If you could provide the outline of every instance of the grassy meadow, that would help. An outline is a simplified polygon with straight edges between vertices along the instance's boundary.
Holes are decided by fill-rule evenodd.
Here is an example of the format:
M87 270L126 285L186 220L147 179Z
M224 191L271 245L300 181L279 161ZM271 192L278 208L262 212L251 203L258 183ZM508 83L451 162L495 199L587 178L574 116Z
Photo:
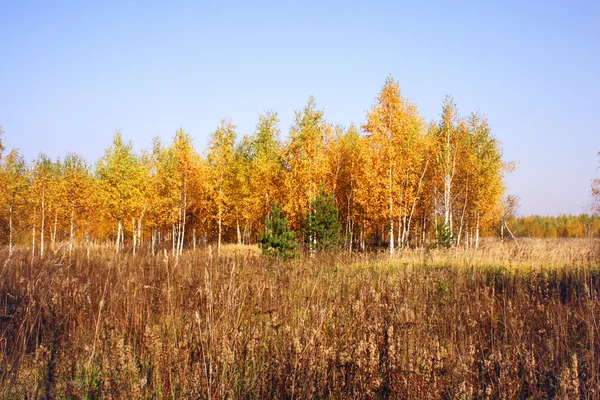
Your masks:
M511 243L485 241L480 250L440 249L403 250L392 261L387 254L360 254L328 253L286 261L268 261L252 246L227 246L219 259L212 248L184 252L178 259L166 252L154 257L144 253L115 255L111 247L76 248L71 255L63 248L42 259L33 259L27 249L18 249L9 257L7 248L0 251L0 399L81 398L93 399L234 398L374 398L427 399L600 398L600 293L599 242L585 239L544 240L534 239Z

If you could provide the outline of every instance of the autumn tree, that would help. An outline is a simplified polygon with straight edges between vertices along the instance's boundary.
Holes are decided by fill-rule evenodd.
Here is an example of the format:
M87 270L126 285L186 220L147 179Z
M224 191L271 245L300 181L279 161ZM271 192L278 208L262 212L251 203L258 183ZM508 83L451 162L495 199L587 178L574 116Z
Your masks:
M486 118L479 113L473 113L466 121L467 136L465 141L462 170L462 177L461 194L463 206L460 212L460 222L457 237L457 246L460 245L460 238L464 235L467 248L470 244L470 238L474 233L473 246L478 248L481 223L489 224L499 215L501 198L504 191L503 176L504 171L499 143L492 134Z
M183 129L179 129L176 133L171 146L167 148L160 148L160 143L155 141L156 164L156 183L155 189L162 202L156 204L162 215L168 217L168 222L171 226L172 251L173 255L182 253L185 240L187 223L189 218L190 208L194 206L195 197L200 196L200 190L198 186L198 182L202 173L200 160L192 144L191 138ZM146 199L137 223L138 231L141 232L142 219L149 203ZM195 196L191 195L195 192Z
M162 145L159 138L155 137L152 143L152 147L150 151L144 150L140 158L141 165L148 180L146 188L147 220L146 226L150 229L151 244L150 248L151 254L155 254L156 248L158 243L162 238L163 231L171 229L171 207L172 199L169 191L171 180L166 178L171 175L170 163L165 162L167 151ZM141 231L142 226L141 221L138 225L138 231Z
M40 223L40 257L44 257L45 247L46 217L49 200L52 201L56 191L53 184L56 182L55 176L57 172L56 165L42 152L34 162L31 172L31 189L32 197L31 201L34 207L33 214L33 228L32 239L33 253L35 254L37 219L37 213L39 209Z
M434 189L436 193L441 195L441 213L443 217L443 229L454 235L453 216L453 194L454 180L456 176L460 153L465 131L464 125L459 116L455 102L451 96L447 96L444 100L442 110L441 118L433 137L435 145L436 163L436 175L438 180ZM436 212L437 218L438 207L433 212ZM436 230L437 228L437 219L436 220Z
M283 174L282 161L282 147L280 141L279 119L276 112L269 111L260 116L253 136L249 138L250 144L248 155L250 165L248 170L249 188L248 192L249 198L248 206L253 216L253 221L257 226L264 223L266 216L270 213L273 202L283 202L282 193Z
M196 153L190 136L182 129L177 130L172 142L164 146L156 139L151 149L137 156L118 131L92 175L86 161L70 154L62 161L53 161L41 154L27 170L24 159L15 150L4 157L0 136L1 195L0 214L12 249L14 232L31 232L33 252L36 253L39 235L39 254L47 253L49 233L51 246L55 251L57 238L72 249L81 232L90 238L105 239L117 232L116 249L122 248L125 235L131 232L133 253L142 245L145 233L150 233L152 255L158 246L170 247L173 255L179 255L191 240L195 246L198 231L204 240L217 239L219 255L224 240L252 243L263 229L274 202L281 205L292 229L298 231L317 215L321 190L329 194L337 211L336 218L343 228L344 247L348 250L365 250L370 246L388 246L390 255L406 246L424 246L432 242L447 245L478 246L480 231L499 230L504 216L500 200L504 191L504 175L508 170L501 159L501 148L484 116L476 113L462 119L451 96L444 99L440 120L425 125L415 104L401 95L399 83L389 77L368 112L361 131L353 125L348 128L328 123L312 96L301 110L297 111L287 139L282 144L277 113L270 111L260 115L254 132L236 141L236 127L227 119L222 120L203 155ZM554 235L582 235L593 230L592 222L569 221L563 225L550 224L547 229L533 223L530 231ZM317 249L322 241L316 229L307 229L303 244L310 249ZM600 180L592 184L595 212L600 213Z
M357 191L358 183L363 165L361 157L361 147L364 141L361 137L355 125L352 125L347 129L336 128L335 133L335 137L329 141L327 148L327 154L329 162L328 179L334 195L339 212L339 218L343 225L343 231L345 244L345 248L349 251L353 248L355 240L355 232L359 215L357 204Z
M24 159L17 149L13 149L7 156L2 159L2 163L0 171L0 197L1 211L4 218L8 220L8 233L9 253L12 253L14 240L15 223L22 222L18 218L23 209L27 196L28 185L26 164Z
M310 209L311 202L316 198L321 186L325 184L326 166L324 151L326 139L331 133L331 127L325 120L323 111L316 108L316 102L312 96L303 110L296 112L294 124L290 130L289 139L284 151L285 183L286 200L284 208L290 217L292 229L299 229L304 216Z
M394 255L394 225L398 221L398 246L403 245L410 229L409 219L412 214L411 205L418 194L418 182L425 165L425 158L422 149L423 134L422 134L423 122L415 105L408 100L401 97L399 84L389 77L384 85L367 117L367 121L363 128L368 134L371 165L370 178L376 180L376 191L372 194L377 198L374 211L379 218L386 221L389 231L389 249L390 255Z
M221 249L224 223L229 215L228 212L231 205L232 180L231 179L233 174L232 167L235 155L235 140L236 138L235 127L230 120L223 119L219 127L212 135L208 151L208 164L209 170L208 175L210 183L211 196L214 208L214 218L217 224L217 228L218 242L217 247L219 255Z
M75 238L76 230L89 222L93 208L96 204L95 198L93 177L90 172L90 168L85 160L76 154L68 154L62 163L62 176L60 190L63 194L64 208L68 216L69 224L69 251L72 251Z
M144 205L144 183L147 179L139 159L132 151L132 145L123 143L121 132L117 131L114 136L112 144L98 163L96 169L99 196L103 204L103 209L110 218L117 223L116 252L120 250L123 244L124 230L124 222L140 215Z

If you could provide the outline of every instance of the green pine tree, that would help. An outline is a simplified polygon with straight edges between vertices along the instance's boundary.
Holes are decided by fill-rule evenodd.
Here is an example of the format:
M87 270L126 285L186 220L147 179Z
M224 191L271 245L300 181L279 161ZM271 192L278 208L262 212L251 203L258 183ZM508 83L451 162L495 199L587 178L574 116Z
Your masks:
M306 215L303 222L305 243L310 251L318 250L333 249L340 247L340 235L342 227L338 219L338 210L333 195L328 194L322 190L315 200L311 201L311 210Z
M297 246L295 235L293 231L288 230L288 219L281 216L281 207L274 202L271 216L266 215L265 222L266 227L264 232L259 233L259 246L265 255L272 257L280 257L284 259L293 258L298 255L294 251Z
M454 237L451 230L449 225L445 224L444 221L440 221L437 226L437 232L438 236L437 241L437 247L449 248L453 246L454 242Z

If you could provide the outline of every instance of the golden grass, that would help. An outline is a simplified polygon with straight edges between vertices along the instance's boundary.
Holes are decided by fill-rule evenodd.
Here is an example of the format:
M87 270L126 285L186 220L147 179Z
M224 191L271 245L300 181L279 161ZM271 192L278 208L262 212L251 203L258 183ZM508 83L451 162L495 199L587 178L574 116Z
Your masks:
M504 398L600 398L599 326L600 310L600 271L598 267L598 242L580 240L534 240L503 244L484 242L481 250L405 250L391 261L383 254L326 254L283 262L264 260L252 247L224 246L218 259L215 248L186 252L177 259L164 252L157 256L121 254L117 256L103 247L78 248L72 256L61 252L33 261L24 249L10 257L4 249L0 266L0 398Z

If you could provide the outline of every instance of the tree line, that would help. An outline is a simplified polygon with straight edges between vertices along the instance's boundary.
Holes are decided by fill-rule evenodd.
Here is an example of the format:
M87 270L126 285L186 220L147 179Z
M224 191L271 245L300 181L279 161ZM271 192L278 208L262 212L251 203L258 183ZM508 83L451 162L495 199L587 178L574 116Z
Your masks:
M72 247L74 243L112 240L117 251L126 247L134 252L142 248L153 252L160 248L177 253L200 244L215 243L219 252L223 242L256 243L275 204L279 205L292 231L300 233L320 193L325 193L334 200L340 231L340 241L346 250L364 251L376 247L387 247L392 255L397 248L441 243L448 246L478 247L480 231L498 223L502 216L503 177L508 167L502 162L500 145L483 114L474 113L462 118L451 96L444 99L439 120L428 122L420 115L416 105L401 95L399 83L388 77L361 126L342 127L328 123L312 96L303 109L297 111L288 135L282 140L277 113L270 111L260 115L254 133L239 138L232 120L223 119L212 134L206 151L196 152L189 134L182 129L177 130L171 143L165 144L155 139L151 148L136 153L117 130L110 146L94 165L74 153L54 161L43 154L28 163L16 148L6 154L2 147L0 175L0 229L4 240L11 247L17 243L30 245L40 255L60 245ZM305 245L316 239L297 235Z
M583 238L600 237L600 215L581 214L581 215L540 216L512 217L507 221L515 236L520 237L545 238Z

